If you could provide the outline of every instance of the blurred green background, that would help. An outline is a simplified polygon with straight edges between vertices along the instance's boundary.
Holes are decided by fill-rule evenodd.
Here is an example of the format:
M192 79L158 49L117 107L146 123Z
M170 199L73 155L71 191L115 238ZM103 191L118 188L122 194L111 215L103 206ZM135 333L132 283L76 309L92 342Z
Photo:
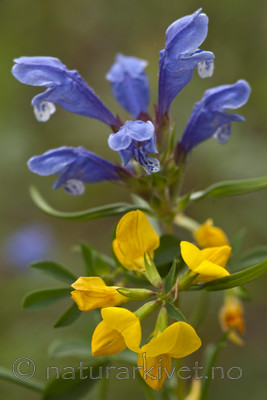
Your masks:
M112 97L108 82L104 78L117 52L145 59L149 62L147 70L150 80L152 96L151 109L157 98L158 51L164 47L164 31L173 21L202 7L210 20L208 37L200 48L213 51L216 57L215 72L213 78L202 80L195 74L194 78L173 103L170 116L177 122L177 135L181 135L194 104L209 87L235 82L242 77L251 84L252 94L248 104L240 111L248 121L233 126L233 134L227 145L222 146L212 139L202 144L192 154L184 189L200 189L220 180L246 178L266 175L267 123L266 105L267 81L266 67L267 27L267 2L262 0L201 0L166 0L162 1L150 0L0 0L0 44L1 52L0 75L0 157L1 191L0 202L1 218L0 233L1 247L13 232L29 223L41 223L50 228L55 242L49 257L67 266L78 274L82 273L82 263L79 255L74 250L74 245L84 240L99 249L109 252L111 230L118 219L112 218L102 221L78 223L54 220L44 215L33 205L28 192L29 184L35 184L54 207L61 210L78 210L114 201L128 201L130 195L109 183L88 185L84 197L70 197L62 190L52 191L53 177L41 178L27 171L26 161L32 156L62 145L75 146L81 145L113 161L118 161L118 155L107 147L108 128L99 122L67 112L59 107L48 123L38 123L34 118L30 101L40 90L20 84L10 74L14 57L44 55L57 57L71 69L77 69L110 109L124 118L129 118ZM53 329L52 325L63 310L62 304L37 313L31 313L21 309L21 300L27 291L52 285L51 281L23 268L18 268L1 255L0 304L1 331L0 350L0 365L10 368L15 359L25 355L36 362L36 376L45 380L44 370L46 365L60 365L59 361L47 357L47 348L51 340L81 333L87 339L92 329L89 315L85 315L71 328ZM229 344L217 363L227 368L238 366L244 371L241 380L215 380L209 397L219 400L239 397L266 400L266 311L267 301L265 288L267 281L265 277L247 286L255 300L246 305L246 322L247 330L244 348L237 348ZM266 209L267 191L240 197L207 201L193 206L187 212L201 222L210 216L232 239L242 227L248 228L244 248L267 244ZM203 342L214 341L221 335L217 319L217 309L221 302L221 296L216 294L200 332ZM0 398L38 400L40 395L0 380ZM108 400L126 396L130 400L142 393L138 385L134 394L129 389L129 382L114 382ZM193 308L197 298L187 295L185 308ZM62 365L78 365L77 361L65 360Z

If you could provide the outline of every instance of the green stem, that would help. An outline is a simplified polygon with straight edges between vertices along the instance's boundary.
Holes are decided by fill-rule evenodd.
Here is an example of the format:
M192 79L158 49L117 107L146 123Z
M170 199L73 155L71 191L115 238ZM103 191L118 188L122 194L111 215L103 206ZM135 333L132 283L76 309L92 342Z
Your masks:
M192 233L199 228L200 224L198 222L191 218L183 214L179 214L175 217L174 222L174 224L187 230Z
M43 393L45 388L45 384L44 383L32 378L26 380L16 378L11 371L3 367L0 367L0 379L14 383L26 388L42 393Z
M185 380L178 376L180 375L178 373L177 377L177 386L176 388L177 400L184 400L185 396ZM183 363L183 359L179 358L177 358L176 361L176 372L177 374L181 367L182 369Z
M100 382L98 396L98 400L105 400L107 399L108 389L108 379L103 378Z
M225 332L221 337L217 343L216 345L209 345L206 350L206 361L204 365L203 376L206 378L202 380L202 386L200 400L205 400L207 399L208 391L211 379L210 373L220 353L220 352L225 345L228 336L228 332Z

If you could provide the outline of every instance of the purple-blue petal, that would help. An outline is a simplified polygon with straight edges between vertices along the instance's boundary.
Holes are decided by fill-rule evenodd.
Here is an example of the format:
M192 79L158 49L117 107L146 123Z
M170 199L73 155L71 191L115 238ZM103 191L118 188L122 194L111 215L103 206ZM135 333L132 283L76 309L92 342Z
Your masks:
M33 104L38 109L42 102L50 102L58 104L68 111L100 120L110 126L119 126L118 120L106 107L87 84L75 70L70 70L56 58L48 57L22 57L14 60L16 63L13 67L12 72L16 79L25 84L36 86L43 86L49 89L39 95L34 97Z
M206 38L208 29L208 17L202 13L200 9L193 14L182 18L176 21L167 29L166 36L166 48L160 52L159 69L159 83L158 106L158 115L160 119L167 113L173 100L177 95L192 79L194 70L200 61L210 61L214 59L214 53L199 50L198 47Z
M145 121L136 120L138 121L126 121L124 125L120 129L117 133L110 135L108 139L108 143L111 149L118 151L127 149L132 143L134 141L139 142L143 142L149 140L154 136L155 136L154 132L155 130L154 126L151 121L143 122Z
M238 114L224 112L228 109L235 109L240 107L247 102L251 91L249 84L245 80L240 80L233 84L220 86L206 91L201 101L196 104L190 117L183 135L179 144L179 149L188 152L194 147L203 141L214 135L217 140L222 143L225 143L231 132L230 124L234 121L242 121L245 119Z
M148 78L144 70L147 64L147 61L133 57L125 56L119 53L116 57L115 62L107 74L106 77L111 83L112 92L118 103L136 118L142 113L146 113L149 102L150 94Z
M60 175L54 185L55 189L67 183L71 180L89 183L94 183L109 180L120 180L119 171L120 167L89 151L80 146L76 148L63 146L57 149L50 150L39 156L32 157L28 162L28 166L31 171L41 175Z
M155 128L151 121L142 121L138 120L136 121L128 121L122 126L118 132L109 136L108 143L113 150L118 151L124 166L129 162L130 158L133 158L140 163L147 173L156 172L160 171L160 164L158 160L150 155L150 153L157 153L156 144Z

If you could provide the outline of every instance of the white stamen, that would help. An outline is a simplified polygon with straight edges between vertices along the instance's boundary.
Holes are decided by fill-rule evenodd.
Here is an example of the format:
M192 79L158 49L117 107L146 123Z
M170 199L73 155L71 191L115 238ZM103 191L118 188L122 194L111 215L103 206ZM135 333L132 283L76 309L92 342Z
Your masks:
M228 140L231 133L231 124L229 123L227 124L225 124L218 128L213 135L214 138L221 144L225 144Z
M81 195L84 193L85 189L83 182L75 179L71 179L67 181L66 182L63 187L67 193L74 195Z
M198 70L198 73L201 78L207 78L212 76L214 71L214 61L212 60L202 60L204 61L200 61L197 66Z
M135 160L139 162L147 174L159 172L160 170L160 164L159 160L154 157L150 156L146 151L144 151L140 148L134 150L134 156Z
M40 122L45 122L49 120L51 114L52 115L56 110L56 108L54 104L53 103L44 101L43 103L42 101L38 107L34 106L34 112L36 119Z

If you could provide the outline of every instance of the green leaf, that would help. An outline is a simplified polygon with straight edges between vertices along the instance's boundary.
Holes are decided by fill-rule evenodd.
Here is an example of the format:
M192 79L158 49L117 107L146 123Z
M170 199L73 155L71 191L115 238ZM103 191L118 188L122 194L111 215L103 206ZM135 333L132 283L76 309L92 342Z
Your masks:
M96 359L91 356L91 351L90 342L80 338L76 337L71 337L73 338L69 338L57 339L51 343L48 349L48 353L50 357L59 358L67 357L71 357L86 358L86 360L90 359L90 363L92 359ZM102 362L102 358L101 359Z
M234 257L240 250L243 244L245 237L247 233L247 229L246 228L242 228L237 234L234 238L232 242L231 240L231 244L232 250L231 257Z
M262 245L264 246L258 246L251 249L250 249L241 255L243 256L236 258L232 264L233 268L245 268L254 265L263 261L267 258L267 246Z
M23 387L33 390L37 392L43 392L45 387L45 384L33 378L28 379L24 375L24 378L20 377L16 378L16 361L20 362L19 361L19 359L14 362L13 367L13 371L10 370L0 366L0 379L11 382L12 383L17 384ZM29 366L34 369L34 364L30 365L32 361L33 360L27 359L29 360L24 359L27 364L29 361Z
M42 261L31 264L29 267L38 271L45 273L45 274L53 277L58 280L72 284L73 282L77 280L77 278L73 273L66 269L62 266L54 262L50 261Z
M81 314L81 312L78 308L76 303L74 303L65 311L54 325L54 328L63 327L68 326L74 323L78 318Z
M173 235L165 234L160 237L160 246L156 249L154 257L154 262L158 268L168 263L172 263L174 258L176 258L181 255L180 254L180 239Z
M186 322L187 321L186 318L180 310L176 307L175 307L173 303L169 302L166 303L166 308L168 315L172 318L177 321L182 321Z
M189 199L191 202L200 200L207 197L219 197L230 196L241 195L261 190L267 188L267 176L263 177L243 180L229 181L225 181L214 184L205 189L201 191L195 192L190 195Z
M80 247L85 265L86 274L89 276L100 276L108 274L110 271L110 267L115 267L115 263L113 259L97 251L90 246L86 244L82 243Z
M28 309L31 310L38 310L47 306L65 297L70 297L70 292L74 289L70 288L48 288L50 289L46 289L38 290L28 293L25 297L23 301L23 307Z
M251 267L232 274L223 278L217 279L213 281L199 286L201 286L210 291L213 291L229 289L238 286L248 283L259 277L267 271L267 260Z
M98 377L101 373L101 368L103 368L103 376L105 371L105 365L98 362L97 364L88 366L82 364L82 368L67 367L63 367L60 372L61 372L60 376L53 380L48 383L45 390L44 400L77 400L82 399L84 395L90 391L95 383L100 381L100 379L91 379ZM51 367L51 376L56 373Z
M174 260L171 268L165 279L164 285L164 289L165 293L168 293L172 288L174 284L176 269L176 260Z
M97 219L102 218L123 214L137 209L137 207L131 204L125 203L116 203L108 205L97 207L82 211L72 212L63 212L56 210L49 205L44 199L39 192L35 187L30 187L30 194L33 201L36 205L39 208L45 213L51 216L63 219L70 220L80 221ZM145 212L151 215L151 210L144 208L139 208L140 210Z

